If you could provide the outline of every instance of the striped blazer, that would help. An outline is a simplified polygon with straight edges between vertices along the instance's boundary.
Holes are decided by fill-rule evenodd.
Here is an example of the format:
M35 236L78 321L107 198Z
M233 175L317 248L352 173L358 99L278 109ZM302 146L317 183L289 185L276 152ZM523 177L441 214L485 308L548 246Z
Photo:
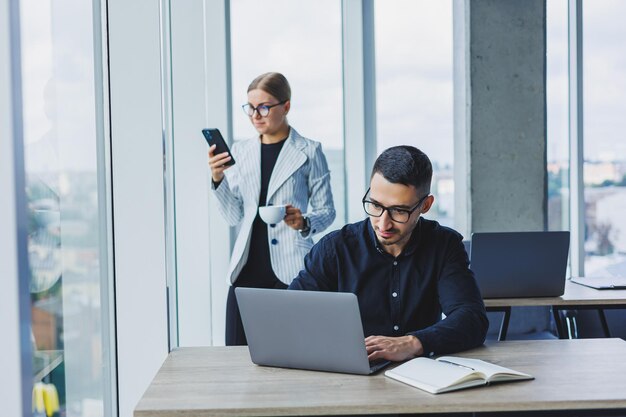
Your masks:
M313 244L311 236L326 229L335 219L335 212L330 183L330 173L320 143L300 136L292 126L279 155L269 181L267 197L267 205L290 204L300 209L310 220L311 230L308 236L304 237L297 231L289 227L282 221L273 227L268 226L268 242L272 267L277 277L288 286L302 269L304 258ZM238 227L237 238L232 252L228 275L231 283L235 282L248 259L252 226L258 210L261 178L261 142L258 136L251 139L234 142L231 151L237 164L225 171L225 177L217 188L211 185L212 193L217 199L219 208L229 225ZM310 204L311 211L306 212Z

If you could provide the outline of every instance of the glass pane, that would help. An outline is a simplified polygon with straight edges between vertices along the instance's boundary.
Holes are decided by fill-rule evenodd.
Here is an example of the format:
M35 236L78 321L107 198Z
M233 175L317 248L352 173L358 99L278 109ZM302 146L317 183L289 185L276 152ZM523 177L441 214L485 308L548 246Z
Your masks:
M375 15L377 126L378 154L388 147L405 144L414 146L425 152L433 163L433 181L431 190L436 202L426 216L448 226L454 227L453 131L453 53L452 2L436 0L376 0L375 5Z
M620 1L599 0L591 2L583 2L584 92L584 152L585 158L584 171L585 193L585 275L610 274L626 276L626 217L623 212L626 205L626 142L624 135L626 128L626 95L626 43L626 26L622 23L626 10L626 2Z
M547 112L547 155L548 195L548 230L570 230L569 221L569 181L568 94L568 2L564 0L557 1L551 0L546 3L547 21Z
M83 1L21 0L21 12L25 155L29 217L28 246L32 275L30 287L32 306L32 340L34 347L34 408L37 416L55 412L62 416L96 416L111 415L111 398L104 393L110 391L109 334L108 324L106 242L101 233L107 226L102 209L104 196L99 193L98 182L103 179L98 167L95 90L101 87L94 82L94 46L93 12L91 3Z
M266 72L275 71L284 74L291 86L292 96L289 123L302 135L322 143L324 153L330 167L332 191L337 215L335 221L325 232L331 231L344 225L346 220L344 194L342 79L342 61L341 2L334 0L320 0L313 2L305 2L285 0L271 0L260 2L252 0L232 0L231 5L232 78L234 139L239 140L254 137L257 133L240 107L247 102L246 88L255 77Z

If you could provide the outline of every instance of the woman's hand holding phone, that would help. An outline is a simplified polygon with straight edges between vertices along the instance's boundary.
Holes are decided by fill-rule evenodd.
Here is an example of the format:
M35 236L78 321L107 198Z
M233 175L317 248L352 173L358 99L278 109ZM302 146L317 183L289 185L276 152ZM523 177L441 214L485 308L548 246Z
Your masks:
M226 165L226 163L232 159L228 152L224 152L216 155L214 153L216 146L215 144L210 146L208 153L208 160L212 175L212 178L215 183L218 183L222 181L224 177L224 171L233 165Z

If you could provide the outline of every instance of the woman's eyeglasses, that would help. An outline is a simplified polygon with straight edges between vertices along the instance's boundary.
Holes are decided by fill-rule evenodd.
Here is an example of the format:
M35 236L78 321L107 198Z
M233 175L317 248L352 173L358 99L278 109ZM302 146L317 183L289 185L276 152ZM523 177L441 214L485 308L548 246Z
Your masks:
M241 106L243 110L249 117L253 117L256 111L261 117L267 117L271 109L272 108L286 103L289 100L285 100L278 103L271 105L267 105L263 104L256 107L248 103Z

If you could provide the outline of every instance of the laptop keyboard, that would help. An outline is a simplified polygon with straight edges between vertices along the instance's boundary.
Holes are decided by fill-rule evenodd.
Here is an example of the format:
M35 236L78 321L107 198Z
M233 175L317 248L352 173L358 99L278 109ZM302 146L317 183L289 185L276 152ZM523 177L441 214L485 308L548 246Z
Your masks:
M371 374L381 369L391 363L390 361L381 359L377 359L379 360L371 361L369 362Z

